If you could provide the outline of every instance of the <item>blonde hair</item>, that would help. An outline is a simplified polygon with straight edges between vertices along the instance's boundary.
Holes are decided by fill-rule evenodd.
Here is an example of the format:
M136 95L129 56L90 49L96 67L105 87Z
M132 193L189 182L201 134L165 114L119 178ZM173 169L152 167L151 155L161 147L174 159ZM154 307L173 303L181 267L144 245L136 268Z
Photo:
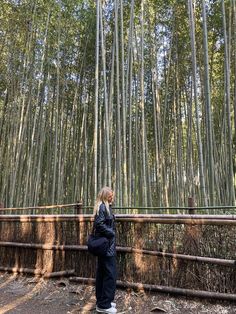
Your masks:
M94 208L94 214L97 214L99 210L100 205L103 203L105 204L106 210L109 216L110 212L109 207L108 198L111 192L112 194L113 192L113 190L109 187L106 186L102 188L98 194L97 197Z

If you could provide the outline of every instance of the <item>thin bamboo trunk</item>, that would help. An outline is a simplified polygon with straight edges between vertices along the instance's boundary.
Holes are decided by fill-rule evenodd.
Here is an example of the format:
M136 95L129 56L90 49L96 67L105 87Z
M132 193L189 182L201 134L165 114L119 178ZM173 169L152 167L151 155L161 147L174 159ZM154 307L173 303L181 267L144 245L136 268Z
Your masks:
M214 166L214 157L213 142L212 119L211 101L210 84L209 75L208 44L207 24L206 17L206 7L205 0L203 0L202 3L203 30L204 38L203 42L204 46L204 59L205 81L205 95L207 123L207 149L208 163L209 167L207 167L209 172L208 176L209 188L209 201L210 205L214 205L215 199Z
M192 60L192 69L193 81L194 93L195 111L196 121L198 149L199 169L200 182L201 196L201 201L206 207L208 203L205 184L205 180L203 164L203 152L201 135L200 130L200 124L199 113L200 109L198 101L197 79L197 71L196 56L195 35L195 26L192 0L188 0L189 19L190 27L191 46Z
M140 89L141 97L140 101L141 117L141 126L142 126L141 130L142 144L141 148L142 152L142 184L143 202L143 206L147 206L148 202L148 198L147 193L148 193L147 180L147 159L146 161L147 152L146 147L147 149L146 142L146 128L145 123L144 92L144 0L142 0L141 3L141 62L140 83Z
M133 67L133 27L134 21L133 23L134 15L134 0L132 0L131 4L130 13L129 29L128 50L127 63L126 86L126 99L125 105L126 109L128 103L128 126L129 124L128 131L128 204L130 207L132 203L133 185L133 170L132 172L133 167L132 156L133 156L132 151L132 110L133 92L132 89Z
M61 14L60 12L58 17L57 44L57 54L56 75L56 97L54 121L54 128L55 126L54 135L54 141L53 162L53 167L52 184L52 188L51 203L55 203L56 192L57 184L57 176L61 174L57 174L58 164L58 138L59 140L58 131L59 121L60 117L59 113L60 97L60 71L61 67L60 54L60 48L61 50L60 43L61 31L60 20Z
M234 177L233 166L232 145L232 141L231 120L231 116L230 95L230 64L228 52L229 47L228 46L228 41L227 37L226 26L225 7L224 0L222 0L222 9L223 25L224 37L225 59L225 94L226 98L225 100L227 128L227 136L226 141L227 141L226 145L227 149L227 157L228 163L227 161L228 166L227 173L228 171L228 176L229 202L231 205L235 204L235 198Z
M122 130L123 130L122 134L123 140L122 142L123 146L123 162L122 160L123 168L122 166L123 174L123 198L122 202L127 205L128 200L127 171L127 142L126 144L127 138L126 117L126 100L127 96L125 92L126 91L125 86L125 74L124 53L124 34L123 27L124 29L123 20L123 1L121 1L120 4L120 30L121 52L121 72L122 102Z
M116 109L117 115L116 136L117 137L116 144L116 160L117 158L116 167L116 184L117 198L117 202L121 207L123 198L122 189L122 182L123 178L121 168L122 170L121 163L123 150L121 144L121 130L120 97L120 75L119 46L119 34L118 30L119 30L118 22L119 0L115 0L115 32L116 62L116 102L117 107Z
M99 22L100 4L100 0L97 0L96 5L96 10L97 14L96 19L96 55L95 76L95 99L94 124L94 200L95 200L97 193L98 180L97 176L98 156L98 97L99 79L99 75L98 70L99 72Z
M107 176L104 176L104 179L108 178L107 179L104 185L112 186L111 185L111 158L110 137L110 128L109 113L108 102L107 87L106 66L106 60L105 45L104 34L103 23L102 6L100 6L100 24L101 44L102 59L103 69L103 78L104 94L105 114L105 126L104 124L106 143L105 147L106 149L106 155L107 172Z

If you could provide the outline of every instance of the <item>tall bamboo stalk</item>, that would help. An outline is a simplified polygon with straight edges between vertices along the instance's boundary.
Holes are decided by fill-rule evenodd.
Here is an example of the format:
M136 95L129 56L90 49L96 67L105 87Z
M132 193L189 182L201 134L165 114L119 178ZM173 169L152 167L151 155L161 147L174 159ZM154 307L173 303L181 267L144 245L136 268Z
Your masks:
M97 0L96 5L97 10L96 11L97 16L96 17L96 55L95 76L95 101L94 122L95 120L94 127L94 200L97 194L97 188L98 182L97 173L98 153L98 93L99 83L98 79L99 63L99 22L100 4L100 0Z
M196 51L195 42L195 25L194 20L193 5L192 0L189 0L188 3L190 30L191 43L192 65L193 85L194 91L195 113L196 118L197 138L198 149L199 169L200 183L202 203L206 206L208 204L205 185L205 179L203 171L203 152L201 135L200 130L200 125L199 112L200 110L198 101L197 76Z
M235 201L234 177L233 168L232 145L231 119L230 97L230 67L228 51L228 42L226 30L226 26L225 7L224 1L223 0L221 1L222 5L223 29L224 33L224 38L225 66L225 104L226 108L227 130L227 141L226 145L227 149L228 169L229 187L229 203L234 205Z
M206 13L206 7L205 0L203 0L202 2L202 6L203 28L203 35L204 41L203 39L204 49L204 58L205 80L205 101L206 105L207 127L207 137L208 141L207 150L209 170L209 176L208 180L209 184L209 201L210 205L214 205L214 199L215 201L214 192L214 185L215 187L214 180L214 152L213 147L212 116L211 103L210 86L209 75L208 44L207 28Z
M141 18L140 16L141 22L141 61L140 82L140 88L141 98L140 103L142 127L141 135L142 137L142 148L141 146L142 152L142 171L143 169L142 177L143 185L142 189L143 193L143 203L146 207L148 202L147 197L147 169L146 156L147 156L145 136L146 131L145 128L146 128L145 123L145 119L144 98L144 1L142 0L141 3Z

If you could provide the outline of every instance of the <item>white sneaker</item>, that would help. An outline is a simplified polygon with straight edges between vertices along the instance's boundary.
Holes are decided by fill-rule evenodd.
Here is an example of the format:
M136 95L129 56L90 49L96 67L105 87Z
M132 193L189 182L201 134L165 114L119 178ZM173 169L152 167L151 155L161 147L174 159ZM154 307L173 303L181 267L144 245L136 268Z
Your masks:
M116 308L116 303L115 302L111 302L111 306L115 308Z
M117 313L117 309L113 307L112 307L108 309L102 309L96 306L96 311L102 313L112 314L113 313Z

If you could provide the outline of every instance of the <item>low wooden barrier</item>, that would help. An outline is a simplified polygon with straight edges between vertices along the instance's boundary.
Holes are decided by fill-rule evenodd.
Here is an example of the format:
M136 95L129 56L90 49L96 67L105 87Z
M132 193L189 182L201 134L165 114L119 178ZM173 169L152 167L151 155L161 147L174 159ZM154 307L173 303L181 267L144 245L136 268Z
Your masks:
M122 283L127 283L136 287L137 283L142 283L144 287L165 287L165 292L174 293L192 290L194 296L218 296L223 299L236 300L236 249L236 215L161 215L116 215L117 249L117 260L119 279ZM0 270L22 270L27 269L34 274L53 274L68 274L72 273L79 278L94 278L95 272L96 259L87 252L86 240L89 233L92 229L93 215L0 215Z

